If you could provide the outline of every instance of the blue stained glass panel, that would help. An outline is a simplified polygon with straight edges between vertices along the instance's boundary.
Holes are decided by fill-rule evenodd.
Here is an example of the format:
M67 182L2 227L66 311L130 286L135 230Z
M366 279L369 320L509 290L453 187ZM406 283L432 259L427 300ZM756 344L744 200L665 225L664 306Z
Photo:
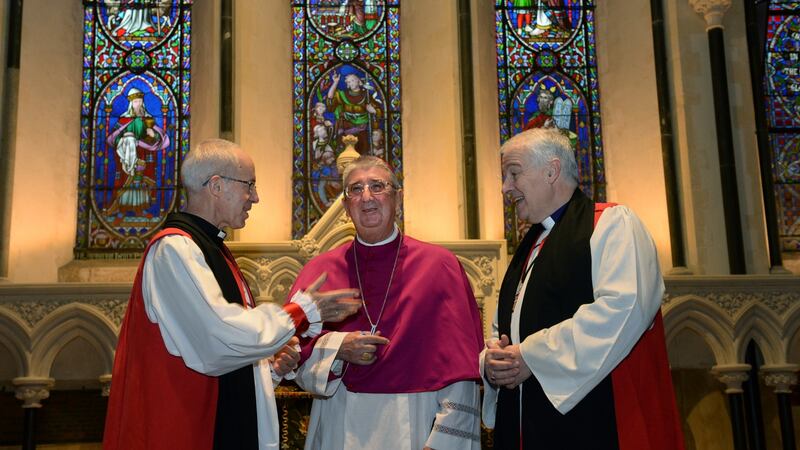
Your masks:
M774 184L778 227L782 250L788 252L800 252L800 2L771 0L770 5L767 26L764 79L765 107L772 161L772 180Z
M85 0L84 5L84 74L81 102L81 137L79 186L78 223L75 252L77 258L136 258L165 219L167 214L178 209L184 201L179 187L179 168L183 155L188 151L191 0L137 0L110 2Z
M605 184L594 32L594 1L586 0L496 0L495 7L499 115L501 143L523 130L534 128L557 128L570 139L576 149L580 187L588 195L598 201L605 200ZM513 251L528 226L518 219L513 204L504 198L505 232L509 251Z
M400 63L399 0L366 0L343 3L339 0L292 0L293 45L293 188L292 237L298 239L305 235L340 195L343 188L335 160L345 148L343 137L350 135L357 137L356 152L382 157L402 180L402 168Z

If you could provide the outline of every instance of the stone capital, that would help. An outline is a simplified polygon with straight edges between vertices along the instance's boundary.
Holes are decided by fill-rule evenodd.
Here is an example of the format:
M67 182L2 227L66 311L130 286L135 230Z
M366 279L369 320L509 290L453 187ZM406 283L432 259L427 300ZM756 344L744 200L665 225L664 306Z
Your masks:
M798 369L800 369L797 365L782 365L780 366L763 366L760 370L766 385L774 388L774 392L777 394L790 394L792 386L797 384L798 379L797 374Z
M706 29L709 30L715 28L723 28L722 22L725 12L731 7L731 0L689 0L689 3L695 11L703 16L707 26Z
M23 401L22 408L42 408L41 401L48 398L50 393L50 389L54 384L54 378L34 377L20 377L12 379L12 382L15 387L15 394L16 398Z
M728 394L738 394L743 393L742 383L748 380L751 367L749 364L734 364L732 365L719 365L712 368L711 373L726 386L725 393Z
M99 377L99 381L101 385L101 395L107 398L110 394L112 375L110 374L104 374Z

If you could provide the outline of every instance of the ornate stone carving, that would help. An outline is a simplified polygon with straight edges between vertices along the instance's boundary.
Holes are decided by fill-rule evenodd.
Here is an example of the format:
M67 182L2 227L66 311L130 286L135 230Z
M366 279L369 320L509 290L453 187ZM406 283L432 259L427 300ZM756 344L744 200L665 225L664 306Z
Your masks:
M341 152L337 159L337 168L340 173L344 173L344 168L360 156L354 147L358 140L356 136L347 134L342 139L342 141L345 145L345 150Z
M735 394L742 393L743 391L741 386L743 382L747 381L749 377L748 372L750 370L751 366L747 364L734 364L736 365L716 366L712 368L711 373L726 386L725 393L728 394Z
M30 326L34 326L54 311L63 306L76 303L89 305L99 310L103 315L111 320L118 326L120 325L124 316L127 306L128 301L120 299L80 300L46 300L17 302L0 302L0 304L15 312L18 316Z
M54 379L48 378L23 377L13 379L12 382L16 387L15 394L16 398L23 401L22 408L42 408L41 401L49 397L50 388L54 385Z
M59 307L69 303L64 301L37 301L33 302L27 301L26 302L8 303L4 303L4 305L13 311L30 326L32 327L53 311Z
M734 316L739 309L745 304L754 299L754 296L742 293L720 293L707 296L707 298L724 310L731 316Z
M797 384L798 380L797 373L799 366L792 364L785 365L766 365L761 368L761 373L767 386L773 387L776 394L791 394L791 387Z
M336 226L348 224L352 223L352 221L348 215L346 214L341 214L338 218L336 222Z
M725 13L731 5L731 0L689 0L690 5L694 8L695 12L702 14L707 25L707 29L716 28L722 28L722 21Z
M256 260L258 267L256 275L258 285L260 292L266 289L273 274L273 273L269 266L271 262L268 258L262 257Z
M292 245L297 248L300 255L307 260L309 260L319 254L320 247L317 241L307 235L299 240L295 240L291 241Z
M472 259L476 266L480 268L482 273L487 276L492 275L494 268L492 259L486 256L479 256Z
M781 315L784 313L794 304L800 303L800 293L781 292L777 291L778 292L773 292L764 299L763 299L762 303L775 313Z
M783 315L786 312L794 305L800 303L800 293L781 291L751 292L714 292L703 289L699 289L695 292L690 294L682 293L678 295L669 293L665 293L662 303L666 305L670 303L689 296L694 297L699 297L706 301L712 302L723 310L731 317L735 317L744 308L752 304L758 304L767 308L779 316Z
M259 257L255 259L256 265L265 267L270 265L272 261L272 260L266 257Z
M107 398L110 394L112 375L108 374L99 376L99 380L101 384L101 395Z
M102 311L104 315L113 321L118 326L120 326L124 317L128 304L128 300L110 299L112 300L91 301L86 303L96 307Z
M493 276L494 270L493 260L486 256L478 256L471 259L474 264L480 269L482 275L478 281L478 285L483 293L486 295L490 294L494 288L495 280Z

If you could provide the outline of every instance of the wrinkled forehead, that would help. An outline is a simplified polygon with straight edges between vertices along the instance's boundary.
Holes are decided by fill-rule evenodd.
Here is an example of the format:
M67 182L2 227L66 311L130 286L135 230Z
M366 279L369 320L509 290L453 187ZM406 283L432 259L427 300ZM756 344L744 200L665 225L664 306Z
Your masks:
M361 168L353 169L348 175L345 184L348 186L357 183L366 183L373 180L380 180L386 182L390 181L391 177L387 170L380 167L370 167L368 168Z
M501 150L501 166L504 170L509 167L527 165L531 163L532 159L529 151L527 150L521 145L515 142L509 141Z

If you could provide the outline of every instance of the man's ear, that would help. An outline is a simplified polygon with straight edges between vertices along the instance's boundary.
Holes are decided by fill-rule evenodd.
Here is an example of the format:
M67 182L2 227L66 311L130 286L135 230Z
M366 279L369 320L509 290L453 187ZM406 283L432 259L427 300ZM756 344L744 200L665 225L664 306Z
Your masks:
M396 212L395 210L396 215L400 215L401 209L402 211L403 201L403 190L401 189L397 189L396 194Z
M207 191L208 190L209 194L215 197L221 195L222 189L222 178L217 176L213 176L209 180L206 186Z
M561 170L561 163L559 159L554 159L548 164L547 177L547 181L552 184L559 178Z
M343 192L342 195L341 200L343 207L344 210L347 218L353 219L352 218L349 213L348 205L347 204L347 200Z

